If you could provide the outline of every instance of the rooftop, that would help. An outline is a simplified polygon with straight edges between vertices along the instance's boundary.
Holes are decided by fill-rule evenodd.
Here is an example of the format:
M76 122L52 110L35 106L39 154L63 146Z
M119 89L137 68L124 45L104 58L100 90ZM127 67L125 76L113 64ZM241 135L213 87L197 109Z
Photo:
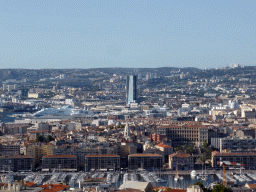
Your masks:
M256 153L255 152L251 152L245 153L247 152L233 152L221 153L217 151L213 151L212 154L212 156L256 156Z
M32 156L24 155L17 155L15 156L0 156L0 158L9 158L7 159L12 158L34 158Z
M162 157L162 155L158 154L133 154L129 155L129 157Z
M169 155L171 157L177 157L181 158L188 157L191 155L189 154L180 152L178 153L177 153Z
M159 147L168 148L172 148L172 147L166 144L162 143L159 144L155 146Z
M74 155L46 155L48 156L43 156L43 158L72 158L70 157L75 158L77 157Z
M121 157L119 155L111 154L102 154L104 155L100 154L90 154L85 157Z
M46 184L38 187L44 188L43 189L43 192L53 192L62 191L68 188L70 186L59 184Z

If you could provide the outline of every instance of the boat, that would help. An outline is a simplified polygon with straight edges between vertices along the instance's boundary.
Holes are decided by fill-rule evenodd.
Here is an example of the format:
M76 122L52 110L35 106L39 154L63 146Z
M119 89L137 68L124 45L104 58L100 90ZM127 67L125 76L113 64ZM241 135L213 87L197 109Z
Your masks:
M203 171L202 169L202 173L199 175L202 180L206 181L208 178L208 174L206 172L206 167L205 165L205 170Z
M195 178L197 176L197 172L194 170L192 170L190 174L192 178Z
M235 179L240 181L241 182L245 182L245 179L244 179L237 174L234 174L233 176Z
M206 181L208 177L207 175L204 175L200 178L205 181Z
M123 183L127 182L128 180L129 182L129 177L128 173L125 173L123 177Z
M248 176L254 180L256 180L256 175L249 173L246 175Z
M176 174L174 178L175 181L177 181L182 178L180 177L179 178L178 171L178 163L176 166ZM182 176L183 180L184 178Z
M237 181L228 174L226 174L226 178L227 182L232 183L236 183Z
M178 179L180 178L175 176L174 179L176 181L180 180Z
M250 182L252 181L250 178L243 174L240 174L240 177L244 179L245 181Z
M220 173L216 173L216 176L221 180L223 180L223 178L221 174Z

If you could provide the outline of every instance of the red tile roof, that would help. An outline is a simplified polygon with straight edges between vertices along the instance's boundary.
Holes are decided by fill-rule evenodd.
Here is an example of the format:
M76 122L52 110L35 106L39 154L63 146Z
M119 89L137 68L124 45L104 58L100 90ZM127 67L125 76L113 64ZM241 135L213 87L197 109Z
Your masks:
M162 157L162 155L158 154L133 154L129 155L129 157Z
M191 155L189 154L185 154L187 153L178 152L180 153L177 153L169 155L169 157L177 157L181 158L188 157Z
M256 153L255 152L251 152L245 153L247 152L230 152L222 153L215 151L213 151L212 154L212 156L256 156Z
M43 191L41 192L55 192L64 190L68 188L70 186L59 184L46 184L38 187L44 188L43 189Z
M36 185L36 183L32 182L26 182L26 186L31 187ZM22 181L22 185L24 186L24 181Z
M100 154L90 154L85 157L121 157L119 155L111 154L102 154L104 155Z
M172 147L163 143L159 143L161 144L156 145L157 147L168 148L172 148Z
M46 155L48 156L43 156L43 158L72 158L70 157L75 158L77 157L74 155Z
M256 184L247 184L249 188L254 189L256 188Z

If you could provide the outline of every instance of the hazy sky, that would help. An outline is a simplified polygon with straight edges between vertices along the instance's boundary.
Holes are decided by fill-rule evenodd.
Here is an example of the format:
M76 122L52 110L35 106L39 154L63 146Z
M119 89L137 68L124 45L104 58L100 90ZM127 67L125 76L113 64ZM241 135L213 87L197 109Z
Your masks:
M255 10L256 0L123 0L0 0L0 68L83 68L106 67L160 67L164 66L209 68L225 66L235 63L243 65L256 65L256 14Z

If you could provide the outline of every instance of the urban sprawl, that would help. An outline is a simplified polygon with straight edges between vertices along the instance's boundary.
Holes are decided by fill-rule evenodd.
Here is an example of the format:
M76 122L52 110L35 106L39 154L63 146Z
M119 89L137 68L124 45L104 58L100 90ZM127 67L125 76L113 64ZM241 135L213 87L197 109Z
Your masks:
M228 67L213 69L181 68L122 68L76 69L43 69L39 70L17 69L0 69L0 186L2 191L55 191L156 191L185 192L226 191L247 192L256 191L256 67L234 64Z

